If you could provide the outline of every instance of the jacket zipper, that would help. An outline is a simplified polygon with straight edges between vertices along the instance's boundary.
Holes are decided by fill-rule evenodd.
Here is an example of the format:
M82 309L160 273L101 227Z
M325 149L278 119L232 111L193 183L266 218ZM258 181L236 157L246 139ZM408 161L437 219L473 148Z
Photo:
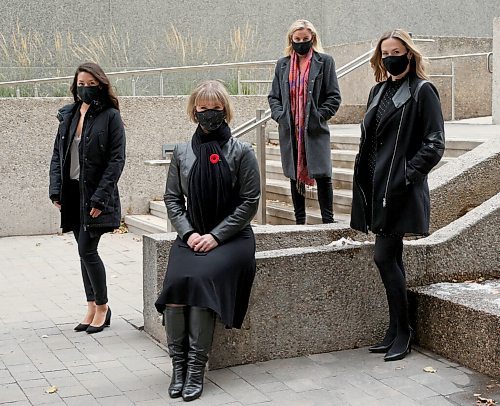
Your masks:
M358 185L361 192L364 200L365 206L367 206L367 201L366 196L361 186L358 181ZM362 149L364 145L364 139L360 146L359 155L359 157L361 157ZM366 138L366 130L364 121L364 117L362 121L362 125L365 135L365 140Z
M402 123L406 106L404 106L403 109L399 125L395 143L393 154L389 170L388 178L387 181L384 195L383 200L383 207L385 208L387 204L387 194L392 170L396 152L400 133Z

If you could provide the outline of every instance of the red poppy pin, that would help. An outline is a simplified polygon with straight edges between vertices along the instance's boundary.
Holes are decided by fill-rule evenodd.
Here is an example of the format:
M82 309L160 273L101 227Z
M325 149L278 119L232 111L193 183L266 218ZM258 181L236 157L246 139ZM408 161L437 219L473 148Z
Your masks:
M211 154L209 159L211 163L214 164L218 163L220 159L219 155L214 153L215 154Z

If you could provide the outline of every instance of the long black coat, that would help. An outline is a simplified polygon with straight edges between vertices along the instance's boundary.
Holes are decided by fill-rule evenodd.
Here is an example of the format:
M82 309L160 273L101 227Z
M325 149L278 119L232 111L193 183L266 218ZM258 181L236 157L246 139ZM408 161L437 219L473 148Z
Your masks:
M382 82L373 87L369 97L367 111L361 124L361 140L354 171L352 211L351 216L351 227L364 232L370 230L377 234L384 233L391 233L403 235L427 235L429 231L430 205L427 175L440 160L444 152L444 125L438 93L436 89L430 82L420 79L414 74L410 73L392 99L393 103L389 107L376 129L376 112L387 83ZM376 137L377 155L373 184L368 178L367 161L367 137ZM366 201L369 195L373 196L371 202ZM371 194L366 188L373 187Z
M104 106L98 103L91 103L84 120L81 141L79 145L80 175L80 221L86 230L105 231L119 227L121 218L121 208L117 184L125 163L125 135L123 123L119 111L113 108ZM70 125L73 117L80 107L81 103L73 103L60 109L57 116L60 122L54 145L52 159L50 165L50 179L49 194L50 200L61 202L61 225L63 232L70 231L73 224L66 202L68 198L65 193L65 185L69 178L70 147L74 134L70 134ZM91 207L102 210L101 214L95 219L90 216Z
M330 133L327 121L336 114L341 102L341 97L333 58L326 54L314 52L311 63L308 84L308 91L305 115L305 134L304 141L308 171L311 178L332 177L332 172ZM272 88L268 97L272 117L279 125L279 136L282 166L284 175L291 179L296 179L296 155L294 127L290 101L289 78L291 56L280 58L276 66L274 79L272 83Z

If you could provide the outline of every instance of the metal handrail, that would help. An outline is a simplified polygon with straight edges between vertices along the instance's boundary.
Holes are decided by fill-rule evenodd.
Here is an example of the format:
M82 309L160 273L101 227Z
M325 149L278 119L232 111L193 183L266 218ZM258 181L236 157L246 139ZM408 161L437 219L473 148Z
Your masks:
M159 74L157 73L170 72L195 71L208 69L225 68L250 67L265 66L274 66L277 62L274 60L268 60L266 61L240 62L214 64L192 65L184 66L157 68L140 69L111 72L105 74L109 77L120 76L141 75ZM35 84L56 82L70 80L74 78L72 74L71 76L65 76L49 78L34 79L0 82L0 87L5 86L9 86L25 84Z

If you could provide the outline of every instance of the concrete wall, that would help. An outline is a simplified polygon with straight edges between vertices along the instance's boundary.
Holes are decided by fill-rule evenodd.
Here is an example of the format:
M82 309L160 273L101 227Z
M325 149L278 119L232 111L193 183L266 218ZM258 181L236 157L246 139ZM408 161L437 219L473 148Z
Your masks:
M317 226L276 226L254 227L257 243L257 273L250 301L249 313L241 330L225 330L221 325L217 326L211 360L211 368L357 347L374 342L382 335L387 320L385 295L372 260L373 244L366 237L338 224ZM472 151L456 158L467 175L463 176L443 167L432 172L430 186L434 228L440 229L427 238L405 242L404 260L409 288L438 282L476 278L480 276L500 277L500 258L498 254L500 215L499 171L500 141L494 140L485 143L475 156ZM160 318L153 305L161 289L167 266L170 247L175 237L175 233L144 236L144 267L143 282L145 331L162 342L166 337ZM336 247L326 245L342 236L354 238L364 243L358 246ZM467 189L468 197L462 202L449 196L462 196L461 189ZM477 207L464 215L464 206L472 203ZM470 184L472 178L477 185Z
M57 110L64 104L71 100L62 98L35 98L0 99L0 191L0 236L46 234L58 232L59 213L48 199L48 170L58 123L56 116ZM122 114L126 126L127 146L127 159L125 168L119 183L122 205L122 213L146 213L149 209L149 200L162 197L166 178L163 168L144 166L144 160L161 158L161 144L166 143L184 142L190 138L195 127L187 120L185 111L186 97L163 97L139 98L121 98ZM235 126L254 116L257 108L267 108L267 98L255 96L238 96L233 98L236 110Z
M455 119L485 116L491 115L492 92L492 74L487 70L486 56L455 59ZM417 42L418 46L426 57L491 52L492 48L492 38L457 38L430 36L424 37L435 42ZM357 104L365 106L370 88L374 85L373 71L368 63L340 79L340 87L344 104ZM333 55L336 61L337 67L343 66L354 58L369 50L375 45L377 41L363 41L350 44L344 44L327 47L327 51ZM431 77L430 79L436 86L439 92L444 116L446 120L451 120L451 78ZM434 60L429 62L428 71L429 75L451 74L451 60L438 61Z
M493 124L500 124L500 57L500 17L494 18L493 39L493 63L494 67L493 72L493 91L492 104Z
M251 295L248 313L241 330L226 330L221 324L217 324L210 360L210 368L214 369L234 365L360 347L374 342L382 336L387 322L387 308L384 290L373 262L373 243L364 243L359 246L336 247L323 245L309 246L307 236L301 228L294 226L295 232L286 232L286 240L295 248L289 248L288 244L280 249L274 249L273 241L282 234L278 225L261 233L261 227L255 227L256 239L260 242L257 254L257 272ZM497 248L500 242L497 230L500 225L500 194L448 226L442 232L424 239L405 243L404 259L409 288L424 284L486 276L500 277L500 259ZM161 288L168 259L168 252L175 236L173 233L144 236L144 306L145 330L159 341L165 341L165 332L159 315L154 308L153 304ZM339 229L336 225L318 226L318 237L328 244L324 228L332 228L330 237L347 236L353 231Z
M307 18L316 25L326 45L375 39L383 32L400 26L416 34L450 36L492 37L491 17L500 14L500 3L496 0L464 0L432 2L406 2L403 8L399 0L361 0L355 3L348 0L329 1L323 0L312 0L306 3L286 1L231 2L216 0L209 3L198 0L189 2L189 8L182 2L167 1L155 2L144 0L89 0L83 4L67 0L48 0L41 2L29 2L18 0L3 0L0 12L0 33L5 35L17 30L18 24L23 32L39 33L42 43L54 45L56 33L72 32L75 44L89 45L86 35L95 38L108 35L115 28L117 43L113 48L114 55L102 53L96 56L116 67L119 59L128 61L126 66L148 66L152 63L172 66L178 63L182 52L164 46L168 39L166 35L173 24L183 38L208 39L200 63L213 61L217 56L216 48L239 48L243 60L274 58L281 54L286 31L291 23L298 18ZM239 28L244 32L247 25L251 28L251 34L242 36L244 40L242 46L234 46L238 41L234 34L234 28ZM32 65L43 63L44 59L41 55ZM194 59L198 53L187 49Z

